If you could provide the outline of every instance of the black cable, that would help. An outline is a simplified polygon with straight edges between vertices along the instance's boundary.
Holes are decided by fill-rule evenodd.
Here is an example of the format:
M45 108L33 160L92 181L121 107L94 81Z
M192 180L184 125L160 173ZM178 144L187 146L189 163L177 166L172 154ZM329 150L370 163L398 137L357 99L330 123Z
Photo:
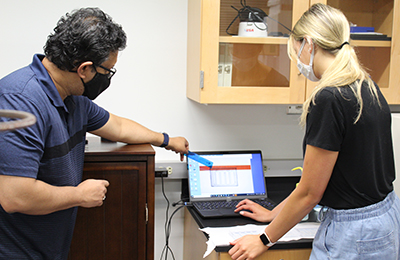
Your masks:
M256 17L265 25L265 29L258 27L259 26L255 23L257 22L253 22L253 25L258 29L262 31L265 30L267 31L268 30L268 26L266 22L263 20L265 19L263 19L254 12L252 10L248 9L250 13ZM265 14L267 17L269 16Z
M229 35L233 35L235 34L231 34L229 31L229 30L231 26L239 16L239 12L235 7L231 6L233 8L238 11L238 15L234 18L227 28L226 31L227 34Z
M167 260L167 255L169 250L174 260L175 258L175 257L172 250L169 246L168 243L171 232L171 229L172 219L175 214L176 213L182 208L186 206L181 206L176 209L175 210L171 215L168 222L166 237L166 245L167 249L166 253L166 257L165 259Z
M166 232L167 221L169 213L169 209L170 203L165 193L164 186L164 182L163 177L161 177L162 187L162 193L164 197L167 202L166 213L166 218L164 226L164 231Z
M173 251L169 245L169 240L171 232L172 217L182 208L190 205L186 202L182 204L178 208L174 210L170 217L169 215L169 211L170 203L165 193L164 186L164 182L163 177L161 177L162 187L162 193L166 201L167 201L166 216L164 227L165 237L165 245L162 251L160 256L160 260L162 260L163 256L165 256L165 260L167 260L168 256L168 253L171 253L172 258L175 260L175 256L173 252ZM172 204L174 207L180 203L181 202L183 202L183 198L177 202Z
M180 200L174 203L172 203L173 208L174 207L179 204L179 203L183 201L183 199Z
M165 259L167 259L168 255L168 251L170 250L172 251L168 245L168 240L166 235L167 233L167 225L168 221L169 209L170 203L165 193L164 186L164 181L163 177L161 177L162 189L162 193L167 203L166 212L166 217L164 227L164 231L166 238L165 236L166 243L161 253L160 260L162 259L162 257L164 254L165 252Z

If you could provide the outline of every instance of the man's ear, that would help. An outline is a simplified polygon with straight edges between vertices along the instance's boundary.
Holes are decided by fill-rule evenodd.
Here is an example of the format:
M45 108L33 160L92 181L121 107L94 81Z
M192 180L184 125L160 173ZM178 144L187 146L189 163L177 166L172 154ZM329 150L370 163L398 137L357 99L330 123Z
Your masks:
M91 61L88 61L81 63L77 69L77 74L83 79L87 77L92 73L93 73L93 62Z

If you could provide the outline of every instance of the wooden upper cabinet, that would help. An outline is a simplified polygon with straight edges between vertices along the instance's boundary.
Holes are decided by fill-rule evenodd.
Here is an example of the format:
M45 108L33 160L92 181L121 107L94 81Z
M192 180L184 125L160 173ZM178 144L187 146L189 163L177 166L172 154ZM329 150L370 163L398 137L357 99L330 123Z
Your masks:
M353 0L349 1L343 0L310 0L311 4L321 2L341 10L346 16L350 23L366 27L374 27L375 32L384 34L391 38L391 40L351 40L351 45L353 45L361 62L367 69L370 74L372 79L377 83L389 104L400 104L400 31L400 0ZM307 81L307 97L310 93L317 83Z
M302 104L316 84L307 80L304 76L300 75L295 62L290 60L287 54L287 44L289 31L285 27L292 28L294 24L311 5L317 2L323 2L342 10L351 22L360 26L370 26L375 27L375 31L383 33L392 38L388 41L352 40L351 44L356 47L361 61L368 68L373 79L378 83L390 104L400 104L400 76L395 70L400 68L400 47L394 43L400 39L398 31L400 26L399 13L399 0L312 0L308 1L300 0L246 0L248 6L262 9L270 18L265 19L268 25L268 37L242 37L229 35L226 30L238 13L232 6L238 9L242 8L239 0L188 0L187 97L200 103L211 104ZM228 32L232 34L238 34L239 17L230 27ZM270 36L280 34L284 36Z
M304 76L299 76L295 63L291 62L287 54L287 43L288 37L241 37L229 35L226 31L229 25L238 13L232 6L238 9L242 8L239 0L188 0L188 47L187 96L191 99L201 103L218 104L269 104L302 103L305 98L306 82ZM246 5L262 9L271 17L291 29L293 21L297 21L303 12L309 8L309 1L293 0L272 1L248 0ZM267 18L268 33L274 32L288 35L289 31L272 19ZM229 29L230 33L237 34L239 22L239 17Z

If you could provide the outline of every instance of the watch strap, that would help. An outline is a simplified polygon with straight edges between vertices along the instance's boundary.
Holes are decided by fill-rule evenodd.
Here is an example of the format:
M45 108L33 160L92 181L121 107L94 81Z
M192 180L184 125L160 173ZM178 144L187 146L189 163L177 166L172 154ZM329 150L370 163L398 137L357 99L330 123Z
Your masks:
M260 236L260 238L262 242L265 246L270 247L274 245L276 243L272 243L269 238L265 232L265 230Z
M162 133L164 137L163 143L162 143L160 147L164 147L168 146L169 142L169 135L166 133Z

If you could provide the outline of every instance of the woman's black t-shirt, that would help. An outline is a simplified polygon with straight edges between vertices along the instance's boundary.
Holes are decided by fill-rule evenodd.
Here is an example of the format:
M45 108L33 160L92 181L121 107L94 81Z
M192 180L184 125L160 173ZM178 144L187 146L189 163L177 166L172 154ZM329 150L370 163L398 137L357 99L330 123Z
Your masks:
M311 104L306 123L306 131L303 144L304 154L306 149L306 145L310 145L324 149L339 152L337 161L334 167L332 175L320 204L336 209L349 209L367 206L383 200L393 189L392 183L395 178L395 174L391 130L391 119L390 108L378 88L378 93L381 106L368 90L365 82L362 87L363 109L361 118L354 124L359 108L356 98L350 86L340 87L328 87L323 89L316 95L315 104Z

